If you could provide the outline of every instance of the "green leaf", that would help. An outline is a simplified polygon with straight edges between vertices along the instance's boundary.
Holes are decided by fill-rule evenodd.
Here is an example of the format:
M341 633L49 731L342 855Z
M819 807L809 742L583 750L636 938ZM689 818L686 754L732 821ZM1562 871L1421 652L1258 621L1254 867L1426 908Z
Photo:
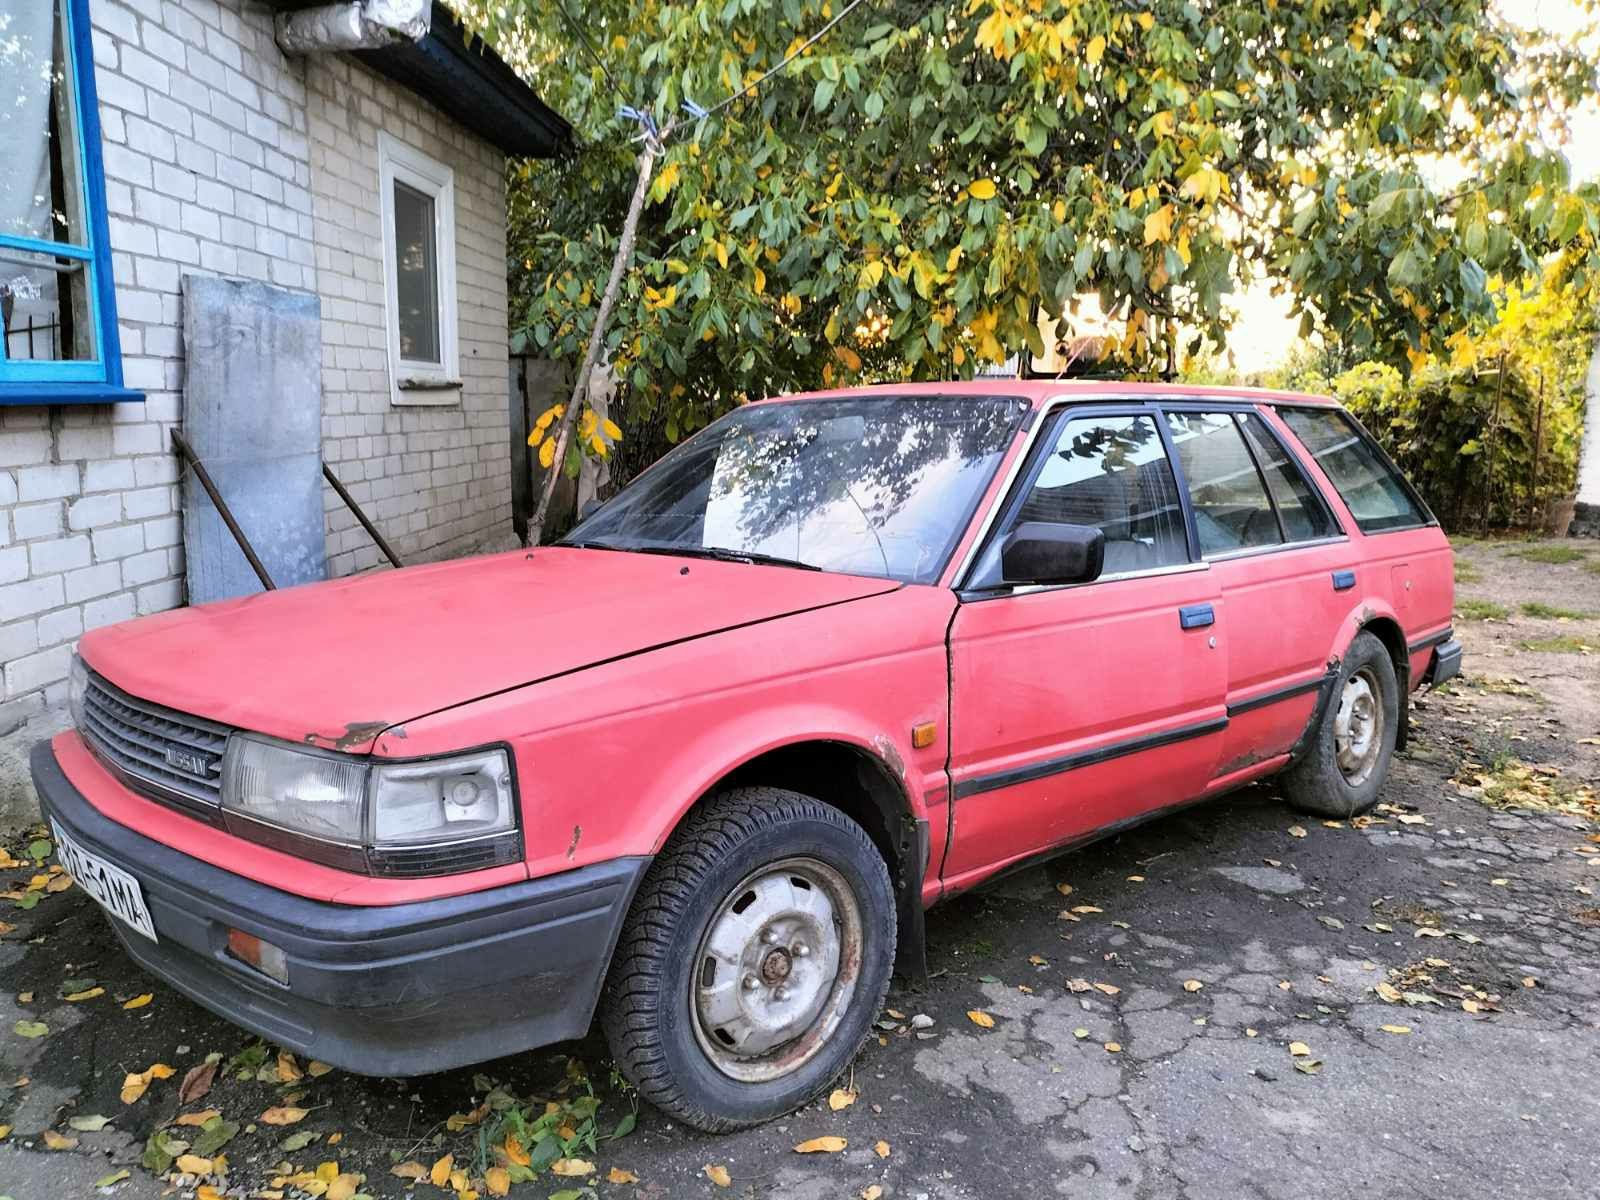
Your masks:
M320 1139L321 1134L313 1131L302 1131L289 1136L280 1143L280 1148L286 1152L291 1153L301 1150Z
M1423 262L1412 246L1408 244L1391 262L1386 275L1387 281L1391 287L1413 287L1421 282L1424 272Z
M130 1172L125 1169L120 1169L102 1176L93 1183L92 1187L98 1189L109 1187L130 1177Z
M201 1131L194 1139L193 1152L203 1157L211 1157L236 1136L240 1128L239 1123L226 1120L220 1117L213 1117L201 1127Z
M43 1022L34 1020L22 1019L16 1022L14 1026L14 1032L22 1037L31 1039L46 1036L49 1031L48 1026Z
M637 1113L629 1112L620 1119L610 1137L614 1139L625 1137L633 1131L637 1122Z
M29 843L27 850L27 855L37 861L48 858L54 850L51 841L47 839L38 839Z
M75 1130L85 1132L98 1132L111 1122L112 1118L96 1114L74 1116L68 1119L68 1125Z

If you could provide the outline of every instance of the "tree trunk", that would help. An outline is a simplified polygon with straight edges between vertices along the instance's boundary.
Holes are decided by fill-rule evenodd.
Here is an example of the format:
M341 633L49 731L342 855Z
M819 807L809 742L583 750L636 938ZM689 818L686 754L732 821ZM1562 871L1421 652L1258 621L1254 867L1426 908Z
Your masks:
M630 262L640 216L659 148L652 138L643 143L638 162L638 175L609 277L602 295L584 357L576 377L571 397L562 416L549 435L555 442L554 456L542 485L538 502L529 524L526 545L540 544L553 491L565 462L566 453L594 365L598 357L622 279Z

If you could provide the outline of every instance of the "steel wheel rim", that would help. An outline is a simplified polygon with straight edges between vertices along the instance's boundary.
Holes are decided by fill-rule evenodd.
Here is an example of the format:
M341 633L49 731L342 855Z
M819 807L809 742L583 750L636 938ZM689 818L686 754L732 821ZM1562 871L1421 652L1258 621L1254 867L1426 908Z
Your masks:
M1336 763L1345 780L1353 786L1360 786L1370 777L1376 767L1382 749L1384 730L1384 714L1376 678L1370 668L1362 668L1346 681L1341 691L1334 721L1334 742Z
M848 1012L862 971L863 925L858 901L841 873L810 857L797 857L766 865L741 880L721 902L701 938L689 984L689 1007L696 1038L704 1054L721 1073L741 1082L764 1082L789 1074L817 1055Z

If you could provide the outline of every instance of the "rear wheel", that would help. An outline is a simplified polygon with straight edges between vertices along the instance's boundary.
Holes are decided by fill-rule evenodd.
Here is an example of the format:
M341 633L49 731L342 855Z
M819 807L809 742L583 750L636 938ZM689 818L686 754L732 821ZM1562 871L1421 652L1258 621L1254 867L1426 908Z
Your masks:
M1394 663L1382 642L1371 633L1362 632L1353 640L1329 699L1303 757L1284 776L1284 791L1290 803L1298 809L1319 816L1342 820L1363 813L1374 805L1386 779L1399 727L1401 697Z
M726 792L686 819L648 871L618 943L603 1000L602 1024L617 1065L647 1100L688 1125L714 1132L757 1124L803 1105L827 1088L859 1051L886 993L894 957L896 926L893 894L885 861L864 830L843 813L808 796L771 787Z

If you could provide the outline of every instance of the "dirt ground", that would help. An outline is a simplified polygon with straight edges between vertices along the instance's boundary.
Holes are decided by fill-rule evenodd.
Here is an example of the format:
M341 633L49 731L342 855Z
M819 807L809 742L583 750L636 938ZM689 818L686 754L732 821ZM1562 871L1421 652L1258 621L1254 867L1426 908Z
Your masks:
M514 1184L512 1196L881 1198L915 1200L1005 1197L1347 1198L1353 1195L1593 1197L1600 1186L1600 899L1600 545L1480 541L1460 546L1458 634L1466 645L1465 679L1415 701L1413 738L1370 822L1330 824L1293 815L1263 786L1142 828L960 899L929 914L931 983L892 991L880 1030L841 1086L857 1098L837 1112L824 1101L758 1131L713 1138L688 1131L641 1107L633 1131L576 1152L594 1171ZM169 1184L138 1163L149 1138L184 1112L212 1108L238 1126L205 1184L223 1195L450 1197L454 1191L394 1176L391 1166L443 1158L477 1176L495 1160L482 1135L499 1114L463 1125L485 1097L554 1099L581 1116L590 1086L599 1102L593 1128L608 1136L633 1108L596 1038L434 1077L389 1081L335 1073L280 1082L275 1053L134 969L83 895L71 887L24 909L0 900L0 1128L0 1197L34 1200L96 1195L96 1180L129 1171L101 1194L135 1198L195 1194L194 1175ZM180 1080L214 1052L224 1068L205 1097L179 1105ZM124 1078L160 1062L176 1069L124 1104ZM794 1146L822 1135L845 1139L842 1150L796 1154ZM274 1106L307 1110L289 1126L261 1120ZM26 889L32 869L0 871L0 884ZM49 1150L46 1130L77 1143ZM613 1167L638 1182L608 1182Z

